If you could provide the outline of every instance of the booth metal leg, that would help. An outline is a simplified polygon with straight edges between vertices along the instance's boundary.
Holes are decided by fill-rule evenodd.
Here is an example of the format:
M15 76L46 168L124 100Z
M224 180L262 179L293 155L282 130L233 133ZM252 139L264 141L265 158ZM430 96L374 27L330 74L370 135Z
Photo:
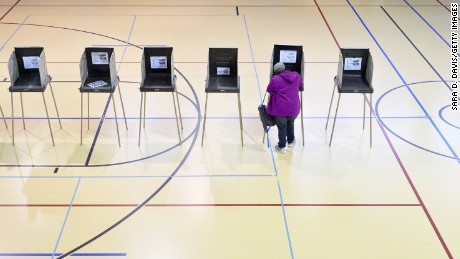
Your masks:
M57 115L60 127L61 130L62 128L62 126L60 117L57 106L55 98L54 92L52 88L51 82L49 82L50 88L52 94L53 100Z
M119 93L122 109L122 110L124 118L126 130L128 130L128 128L126 116L125 112L124 105L121 92L119 84L118 83L118 87L117 88Z
M24 113L23 100L22 96L22 92L21 91L20 96L21 105L22 113L23 128L25 131L25 121L24 116L25 118Z
M263 135L263 139L262 143L264 144L265 142L265 138L266 134L265 129Z
M204 136L205 132L206 120L207 107L208 97L208 93L206 93L205 109L204 116L203 126L202 139L201 146L203 146Z
M0 107L0 111L2 115L4 123L7 129L8 129L8 125L7 125L3 110L1 106Z
M90 121L90 98L89 100L90 95L88 91L87 96L87 121L88 129L89 131ZM82 101L83 103L83 98Z
M331 109L334 96L336 87L335 79L334 81L334 85L332 93L332 95L331 99L328 113L326 126L325 129L327 130L329 120Z
M146 121L145 123L146 117L146 100L147 102L146 96L146 92L144 92L144 112L143 123L144 121L143 126L144 130L145 129L145 125Z
M364 106L363 113L363 131L365 128L365 122L366 106L366 94L363 94L363 101L364 99L363 104L363 108Z
M82 145L82 137L83 121L83 93L81 93L81 125L80 129L81 127L80 138L80 145Z
M140 146L141 129L142 127L142 114L143 98L143 92L141 92L141 96L140 109L139 126L139 135L138 146Z
M15 143L14 138L14 100L12 91L11 93L11 107L12 115L11 119L12 125L12 141L13 147Z
M183 131L183 127L182 118L180 106L178 94L177 89L175 90L177 102L179 112L179 116L180 120L181 128Z
M369 118L370 124L370 146L372 149L372 106L373 108L372 103L372 92L370 95L370 120Z
M47 117L49 127L52 140L53 144L54 147L55 145L55 144L52 130L48 111L46 101L44 94L44 92L42 92L42 95L44 103L45 110Z
M179 126L179 122L178 115L176 107L175 96L174 98L174 94L172 91L172 96L174 108L175 115L176 119L176 123L177 129L179 140L179 141L180 146L182 142L181 137Z
M303 107L303 90L301 93L301 122L302 138L302 146L306 145L305 144L304 135L304 124Z
M117 115L116 110L115 100L113 99L115 99L113 93L111 93L112 100L113 104L112 103L114 110L115 120L116 124L117 134L119 147L121 147L120 140L119 130L118 123Z
M240 97L240 93L237 93L238 99L239 118L240 124L240 131L241 141L242 147L244 146L243 143L243 130L242 117L241 104Z
M339 95L336 109L334 118L332 131L331 134L329 146L331 146L333 135L335 127L336 119L339 106L341 94L340 92Z

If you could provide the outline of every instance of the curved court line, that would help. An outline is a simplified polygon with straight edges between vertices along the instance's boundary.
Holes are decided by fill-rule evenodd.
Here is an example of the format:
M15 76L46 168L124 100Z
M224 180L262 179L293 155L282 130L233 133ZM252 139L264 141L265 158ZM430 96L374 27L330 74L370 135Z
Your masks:
M375 107L375 111L376 117L385 129L386 129L396 137L405 142L417 148L436 155L460 161L460 159L456 157L448 155L443 154L426 148L416 144L404 138L391 129L390 128L390 127L385 124L383 120L383 117L380 116L379 111L379 105L381 100L387 95L392 92L401 88L406 87L410 85L424 84L427 83L442 83L442 81L437 80L435 81L426 81L416 82L404 85L399 86L391 89L382 94L377 101Z
M189 86L194 96L195 100L197 104L198 112L198 122L195 129L193 139L191 144L183 158L176 168L160 187L154 192L146 199L128 214L109 227L92 238L71 250L65 253L57 258L64 258L70 255L91 243L103 236L116 227L125 221L133 215L142 208L160 192L174 177L179 171L189 156L196 142L198 136L198 132L200 127L201 116L201 112L198 97L193 87L186 77L176 68L174 69L182 76Z
M446 120L443 115L444 110L448 107L450 107L450 105L445 105L447 106L442 107L438 113L440 118L447 124L455 128L460 129L460 126L455 125Z
M158 153L145 157L133 160L107 164L83 165L36 165L32 164L28 165L0 165L0 167L93 167L112 166L125 164L137 162L151 158L160 155L169 151L179 146L190 138L196 132L192 131L189 135L178 144L175 145ZM6 22L0 22L0 24L7 25L11 25L30 26L50 28L67 30L85 33L103 37L118 41L139 49L143 49L143 48L124 40L101 34L88 31L65 27L59 26L46 25L36 24L24 23L25 19L22 23ZM186 96L178 93L190 101L194 105L197 110L199 110L199 106ZM180 70L174 69L180 73L183 78L188 82L190 87L192 87L188 80L178 71ZM134 83L131 81L125 81L128 83ZM199 125L199 119L198 122Z
M452 253L446 243L423 200L418 192L398 154L382 125L379 122L379 127L380 127L388 143L404 174L406 179L411 187L412 190L417 199L422 206L422 208L431 226L443 248L445 252L449 258L453 259ZM370 36L392 67L413 97L418 101L418 100L411 90L410 87L406 86L407 84L404 79L386 53L366 24L359 14L355 8L350 2L350 0L346 0L349 5ZM432 120L427 113L423 106L421 106L422 109L428 117L433 126L438 130L436 126ZM437 132L443 137L439 131ZM446 143L450 148L450 146L446 141Z
M58 167L67 168L90 167L104 167L122 165L126 164L133 163L149 159L160 155L170 151L178 147L179 147L190 139L197 129L195 126L195 129L191 131L191 133L179 143L176 144L164 150L154 154L136 159L131 160L105 164L99 164L83 165L85 164L77 165L50 165L52 164L46 165L28 164L4 165L0 165L0 167L35 167L39 168L44 167ZM195 103L188 97L180 93L179 94L181 95L192 103L192 104L197 110L199 115L199 106ZM200 116L197 116L197 124L201 123L200 122ZM177 69L176 71L180 72Z
M349 0L346 0L349 4L353 11L364 27L367 32L379 49L392 68L404 85L405 87L423 112L432 125L438 133L439 137L443 140L445 144L449 149L452 154L456 159L460 161L455 151L445 137L441 131L431 117L428 112L420 101L412 90L408 85L406 81L400 72L396 67L396 66L389 57L371 31L364 21L350 2Z

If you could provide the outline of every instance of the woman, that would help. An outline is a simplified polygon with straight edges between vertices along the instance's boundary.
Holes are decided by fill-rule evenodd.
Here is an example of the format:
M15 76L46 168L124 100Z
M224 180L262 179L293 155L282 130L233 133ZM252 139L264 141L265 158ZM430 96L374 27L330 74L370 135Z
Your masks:
M279 141L275 148L279 153L286 153L286 146L293 146L295 143L294 126L294 122L300 111L300 106L299 91L302 84L302 77L296 72L285 70L285 66L281 61L280 63L275 64L273 70L275 75L272 78L267 88L267 92L270 93L270 98L267 105L267 113L274 116L275 123L278 129L278 137Z

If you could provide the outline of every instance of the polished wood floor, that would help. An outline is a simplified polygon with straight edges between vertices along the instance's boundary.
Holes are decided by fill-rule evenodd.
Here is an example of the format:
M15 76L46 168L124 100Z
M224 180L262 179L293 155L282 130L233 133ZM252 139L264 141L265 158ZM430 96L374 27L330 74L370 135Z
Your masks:
M0 120L0 258L63 258L69 256L88 258L321 258L402 258L460 258L460 112L452 110L451 63L451 2L444 0L277 0L165 1L131 0L0 0L0 103L7 125ZM271 54L274 44L303 45L305 55L305 90L303 94L304 142L302 138L300 116L296 121L297 146L289 147L286 154L277 153L273 148L277 141L277 128L271 129L265 142L257 110L268 83ZM80 145L80 78L79 61L85 47L106 46L115 48L117 70L127 121L125 127L118 91L115 96L121 140L119 147L112 103L107 94L84 95L83 145ZM173 46L183 128L179 145L171 93L151 93L147 95L146 121L138 147L142 48L151 45ZM24 123L22 117L20 94L9 94L8 58L16 46L42 46L45 50L48 70L62 123L60 128L49 88L45 93L55 143L53 147L41 93L23 93ZM371 99L359 94L342 94L333 141L329 147L331 128L325 128L340 48L370 48L374 61L373 85L376 90ZM241 146L237 94L209 94L205 136L201 146L208 51L210 47L238 47L244 146ZM370 144L369 106L372 110L372 148ZM12 97L14 102L14 146L12 142ZM366 107L366 124L363 130L363 99ZM86 114L88 97L90 113Z

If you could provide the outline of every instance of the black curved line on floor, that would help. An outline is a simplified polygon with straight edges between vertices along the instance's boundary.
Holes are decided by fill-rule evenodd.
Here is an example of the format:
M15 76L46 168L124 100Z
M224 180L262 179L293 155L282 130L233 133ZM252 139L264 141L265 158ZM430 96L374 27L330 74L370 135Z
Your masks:
M201 121L201 114L199 102L198 97L193 87L188 80L180 71L175 68L175 69L185 80L189 86L192 91L194 96L197 103L198 121L192 143L191 144L184 157L176 168L173 172L163 184L153 193L145 200L129 213L121 219L114 224L87 241L58 257L58 259L67 257L77 251L98 239L125 221L133 215L143 207L159 193L174 177L185 162L190 154L196 142L200 125L199 121Z
M4 22L0 22L0 24L9 25L17 25L28 26L43 27L56 29L60 29L79 32L90 34L107 38L120 42L125 43L134 47L141 49L143 49L143 48L139 46L123 40L106 35L101 34L93 32L82 30L71 28L58 26L46 25L36 24L24 23Z
M195 144L197 139L200 126L201 116L201 112L198 97L193 87L187 78L176 68L175 69L183 78L189 86L194 96L196 103L195 107L197 108L197 123L195 128L193 132L194 136L191 144L185 155L181 161L165 182L153 193L133 210L121 219L111 226L98 234L92 238L73 249L65 253L58 257L58 259L67 257L77 251L98 239L125 221L133 215L142 208L160 192L174 177L178 172L185 162L189 156ZM86 31L62 27L54 26L31 24L22 24L25 25L53 28L64 29L74 31L87 33L104 37L108 38L125 43L138 48L143 50L143 48L128 42L108 36ZM0 24L14 24L19 25L19 23L5 23L1 22Z
M133 160L120 162L116 163L107 164L85 165L27 165L0 165L0 167L95 167L112 166L125 164L137 162L148 159L167 152L179 146L190 138L194 133L193 131L184 139L180 143L160 152L146 157ZM101 34L83 30L76 29L65 27L48 25L32 24L27 24L8 22L0 22L0 24L9 25L13 25L32 26L59 29L67 30L85 33L103 37L107 38L127 44L142 50L143 48L139 46L126 41L122 40L109 36ZM180 93L178 93L188 100L195 106L195 108L199 110L199 105L195 103L188 97ZM183 76L181 72L175 68L176 71L180 73L182 77L186 80L190 87L192 87L188 80ZM141 82L127 81L119 81L126 83L139 83ZM66 82L68 81L54 81L57 82ZM74 82L80 82L79 80ZM74 81L69 81L70 82Z
M28 165L20 165L22 164L14 165L0 165L0 167L32 167L43 168L52 167L67 168L90 167L104 167L121 165L138 162L152 158L160 155L170 151L180 146L184 143L190 139L197 129L196 127L190 134L179 143L172 146L164 150L154 154L136 159L133 160L117 162L118 163L102 164L83 165L32 165L34 164ZM188 97L181 93L178 94L182 96L186 99L190 101L190 103L194 106L197 111L199 111L199 106L195 103ZM201 119L197 117L197 123L198 125ZM176 69L178 72L180 71Z

